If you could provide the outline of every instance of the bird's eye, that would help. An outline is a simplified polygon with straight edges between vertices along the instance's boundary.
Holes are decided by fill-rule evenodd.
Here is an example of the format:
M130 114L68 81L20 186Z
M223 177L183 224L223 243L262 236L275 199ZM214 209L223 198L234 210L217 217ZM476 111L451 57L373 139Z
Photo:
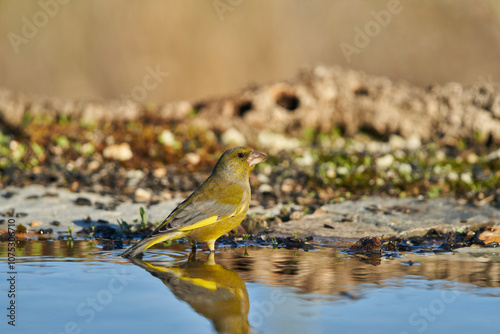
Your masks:
M241 158L245 157L244 156L244 154L242 153L238 153L238 157Z

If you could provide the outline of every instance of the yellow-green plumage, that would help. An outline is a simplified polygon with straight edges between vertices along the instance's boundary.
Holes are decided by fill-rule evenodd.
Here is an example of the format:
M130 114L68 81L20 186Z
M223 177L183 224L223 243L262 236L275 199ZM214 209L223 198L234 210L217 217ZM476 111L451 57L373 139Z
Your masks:
M176 207L168 217L150 235L121 255L125 257L135 257L139 255L146 249L157 243L167 240L185 237L190 239L192 243L199 242L206 242L213 253L216 239L235 228L244 218L248 210L251 194L249 182L249 175L254 165L264 160L266 156L247 147L235 147L227 151L221 156L208 179L184 201Z

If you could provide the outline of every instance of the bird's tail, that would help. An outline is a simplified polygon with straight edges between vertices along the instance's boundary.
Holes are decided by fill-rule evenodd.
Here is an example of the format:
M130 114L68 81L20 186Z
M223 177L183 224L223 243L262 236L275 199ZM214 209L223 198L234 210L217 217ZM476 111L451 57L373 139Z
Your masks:
M122 257L127 258L134 258L139 256L145 250L157 243L169 240L180 238L183 236L183 232L172 232L170 233L164 233L151 236L145 238L121 254Z

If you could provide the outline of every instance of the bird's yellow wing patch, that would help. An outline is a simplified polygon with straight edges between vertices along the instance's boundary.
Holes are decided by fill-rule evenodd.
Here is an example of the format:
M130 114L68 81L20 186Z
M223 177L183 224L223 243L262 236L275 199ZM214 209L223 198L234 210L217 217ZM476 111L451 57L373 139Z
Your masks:
M216 290L217 289L217 285L215 282L206 280L199 278L180 277L181 280L184 280L189 282L195 285L202 287L206 289L212 290Z
M178 229L178 231L180 231L184 232L188 231L202 227L213 224L214 223L218 220L218 216L214 216L216 215L210 217L195 223L189 226L183 227Z

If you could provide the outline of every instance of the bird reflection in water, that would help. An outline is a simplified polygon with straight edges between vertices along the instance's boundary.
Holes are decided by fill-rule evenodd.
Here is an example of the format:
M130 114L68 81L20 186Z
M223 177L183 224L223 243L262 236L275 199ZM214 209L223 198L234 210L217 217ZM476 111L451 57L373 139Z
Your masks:
M142 268L161 280L173 293L176 297L186 302L197 312L213 322L215 329L220 333L249 333L250 329L248 320L249 306L249 299L245 283L236 272L228 269L221 265L215 263L214 254L210 254L206 260L196 260L196 253L192 253L187 262L179 266L156 266L136 257L128 260Z

